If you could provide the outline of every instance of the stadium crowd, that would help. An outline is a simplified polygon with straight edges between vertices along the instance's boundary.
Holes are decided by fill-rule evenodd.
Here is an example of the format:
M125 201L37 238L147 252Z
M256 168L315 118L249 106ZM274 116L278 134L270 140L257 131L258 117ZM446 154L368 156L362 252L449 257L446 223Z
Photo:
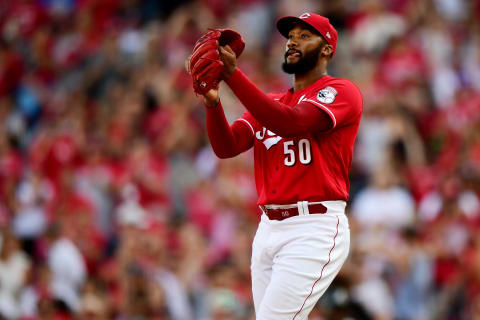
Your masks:
M290 79L281 70L285 41L273 27L277 17L311 11L328 16L340 34L339 46L329 74L354 80L363 93L364 111L351 174L351 193L348 210L352 236L350 256L336 280L312 312L310 319L441 320L480 319L480 0L296 0L208 0L186 1L122 0L4 0L0 2L0 319L84 319L233 320L254 319L250 285L250 247L259 217L251 151L233 159L217 161L206 138L202 99L194 94L183 64L197 38L209 27L229 27L241 32L248 46L239 61L241 69L266 92L282 91L290 86ZM224 106L229 120L235 119L245 110L228 89L221 87Z

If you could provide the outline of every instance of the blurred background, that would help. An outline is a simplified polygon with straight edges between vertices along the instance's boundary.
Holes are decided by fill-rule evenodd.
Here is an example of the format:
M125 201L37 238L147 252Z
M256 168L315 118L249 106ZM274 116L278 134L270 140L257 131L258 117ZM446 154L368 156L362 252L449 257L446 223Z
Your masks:
M325 1L211 0L1 0L0 5L0 319L84 319L233 320L254 319L249 270L251 242L259 219L253 175L253 155L251 151L233 159L217 161L206 138L203 100L194 94L183 64L197 38L209 27L229 27L241 32L247 44L239 67L265 92L282 92L291 86L291 79L280 71L286 42L273 26L278 16L315 12L327 16L340 33L338 50L328 70L331 75L351 79L360 87L364 98L364 111L351 172L351 194L348 210L352 233L351 254L342 271L311 314L310 319L439 320L480 319L480 0L347 0ZM245 111L227 87L222 87L222 101L231 122Z

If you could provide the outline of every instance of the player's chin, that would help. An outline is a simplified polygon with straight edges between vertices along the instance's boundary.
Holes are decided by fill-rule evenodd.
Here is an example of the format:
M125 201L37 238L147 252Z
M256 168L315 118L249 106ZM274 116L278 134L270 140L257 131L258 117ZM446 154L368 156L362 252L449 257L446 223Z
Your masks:
M294 74L298 71L297 62L288 62L288 58L287 60L286 58L282 65L282 69L285 73L290 74Z

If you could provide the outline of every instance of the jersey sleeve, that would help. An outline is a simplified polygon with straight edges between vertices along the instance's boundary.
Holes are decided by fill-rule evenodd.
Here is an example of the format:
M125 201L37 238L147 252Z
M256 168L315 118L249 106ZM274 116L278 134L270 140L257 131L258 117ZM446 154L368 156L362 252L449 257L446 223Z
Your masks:
M261 129L261 126L259 126L258 122L249 111L245 111L240 118L235 121L238 121L246 125L250 128L253 135L255 135L256 131ZM275 101L279 101L282 98L283 94L281 93L266 93L267 96Z
M357 121L361 114L363 106L362 96L358 88L350 81L345 80L343 81L336 81L332 83L329 83L321 87L314 88L306 97L302 99L302 102L309 102L325 112L331 119L333 125L331 129L341 126L348 125Z
M237 122L242 123L245 125L251 130L252 134L252 136L255 135L256 123L257 123L255 119L250 113L250 112L247 111L243 113L243 115L238 119L234 121Z

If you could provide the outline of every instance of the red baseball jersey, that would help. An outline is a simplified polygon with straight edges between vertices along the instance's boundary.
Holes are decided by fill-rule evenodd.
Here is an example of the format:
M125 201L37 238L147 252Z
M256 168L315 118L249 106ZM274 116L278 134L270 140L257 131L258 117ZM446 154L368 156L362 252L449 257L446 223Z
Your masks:
M330 130L322 132L315 132L293 138L282 138L261 125L247 110L239 120L249 126L254 136L254 144L255 177L259 205L270 204L287 204L305 201L347 200L349 192L349 181L348 174L351 164L354 144L360 122L363 105L361 94L358 88L349 80L325 76L310 86L295 92L291 89L283 94L271 94L270 97L289 106L293 107L301 102L309 102L327 113L331 119L333 125Z

